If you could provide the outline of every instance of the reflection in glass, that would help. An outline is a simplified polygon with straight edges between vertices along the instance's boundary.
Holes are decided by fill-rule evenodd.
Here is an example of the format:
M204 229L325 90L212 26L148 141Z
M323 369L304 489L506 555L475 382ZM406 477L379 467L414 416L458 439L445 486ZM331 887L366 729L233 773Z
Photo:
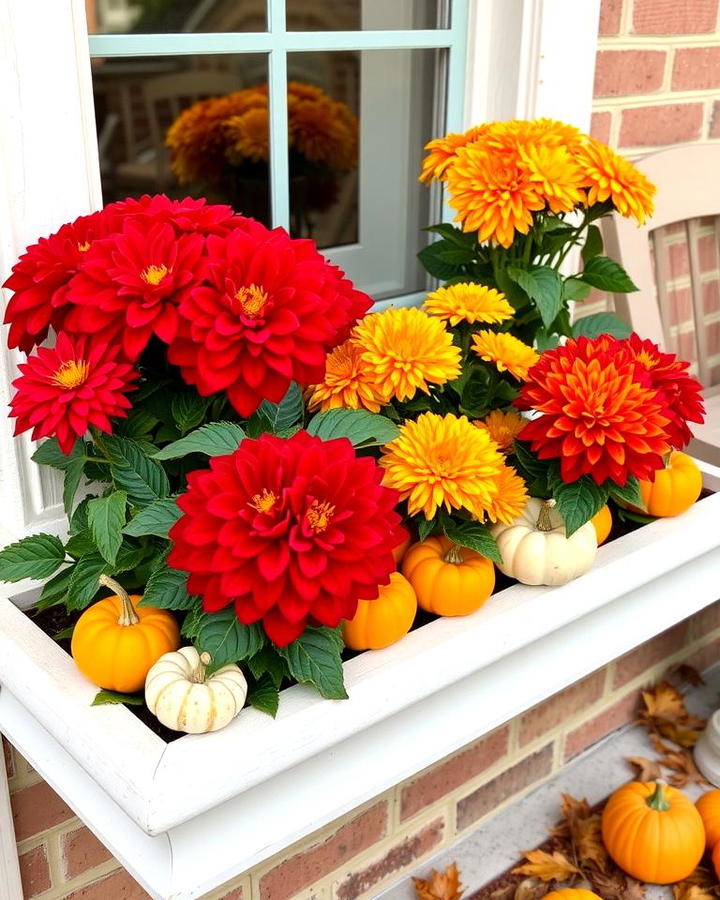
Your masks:
M260 32L266 30L266 0L163 0L85 0L89 34L114 34L197 33Z
M431 29L448 26L447 17L447 0L286 0L287 30L292 31L335 31L401 29Z

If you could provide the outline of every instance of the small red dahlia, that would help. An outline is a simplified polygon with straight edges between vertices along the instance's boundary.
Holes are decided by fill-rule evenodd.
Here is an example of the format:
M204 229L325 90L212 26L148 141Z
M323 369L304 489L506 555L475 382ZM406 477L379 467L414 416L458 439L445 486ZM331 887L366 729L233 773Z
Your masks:
M90 424L107 433L112 432L111 417L126 417L131 402L125 395L134 389L138 374L120 354L120 347L91 342L84 338L74 339L61 333L54 348L39 348L36 354L18 367L22 374L12 383L17 392L11 401L11 417L17 418L15 435L31 429L33 440L54 435L63 453L69 454L77 437L84 435Z
M624 343L602 336L594 340L582 337L541 355L540 359L529 371L527 380L522 386L515 404L522 409L535 409L540 415L526 424L518 436L522 440L527 441L540 459L559 458L562 480L570 484L587 473L599 484L609 479L623 486L630 475L649 480L653 472L663 466L662 456L671 449L667 439L668 419L662 394L639 377L638 368Z
M324 378L326 352L337 344L371 303L370 298L354 289L337 268L329 265L309 241L291 239L283 229L269 230L256 221L249 220L225 237L207 237L207 271L204 284L186 293L180 307L180 325L177 338L170 344L168 359L180 367L183 378L204 396L224 390L235 409L244 417L252 414L264 399L280 401L293 379L303 384L317 383Z
M238 620L247 625L261 620L268 637L281 647L296 639L310 623L336 627L341 619L353 617L359 599L372 599L394 569L392 550L403 538L399 515L394 509L399 494L381 485L382 471L372 458L357 458L347 438L325 441L301 431L288 440L266 434L257 439L245 439L233 454L210 459L210 469L189 473L187 492L176 501L184 514L169 532L173 545L168 564L189 574L188 591L202 596L204 609L212 613L233 603Z
M127 220L142 218L150 218L156 222L167 222L173 226L178 233L187 232L195 232L202 235L215 234L224 234L236 227L238 223L244 221L244 217L236 215L230 205L208 204L204 198L198 199L187 197L181 200L172 200L162 193L156 195L144 195L139 198L131 198L111 204L105 208L123 216Z

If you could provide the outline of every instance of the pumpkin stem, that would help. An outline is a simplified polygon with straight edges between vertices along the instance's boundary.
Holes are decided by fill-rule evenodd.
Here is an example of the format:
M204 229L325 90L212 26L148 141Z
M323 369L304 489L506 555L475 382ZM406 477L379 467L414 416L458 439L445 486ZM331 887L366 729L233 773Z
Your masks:
M442 558L444 562L455 565L460 565L464 563L464 559L462 553L462 549L457 543L453 543L443 556Z
M105 574L101 574L98 579L100 584L114 591L120 600L122 605L122 609L121 614L118 620L118 624L124 626L130 626L138 624L140 620L131 602L128 594L118 582Z
M670 451L662 456L663 461L665 469L671 468L671 459L673 452L671 449Z
M200 684L204 683L206 667L211 663L211 656L207 651L203 651L199 656L199 663L196 669L192 673L191 677L193 681Z
M539 512L536 524L537 529L542 532L549 532L553 530L553 525L550 516L550 510L556 505L556 501L553 499L548 499L543 502Z
M658 811L667 811L671 809L671 805L666 798L664 791L665 786L663 782L657 781L655 784L655 789L651 796L648 797L645 802L649 808Z

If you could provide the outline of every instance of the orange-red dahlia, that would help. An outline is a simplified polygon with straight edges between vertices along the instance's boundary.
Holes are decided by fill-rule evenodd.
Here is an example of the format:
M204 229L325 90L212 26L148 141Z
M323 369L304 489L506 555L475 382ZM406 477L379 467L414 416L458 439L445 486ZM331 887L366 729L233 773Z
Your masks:
M636 362L620 342L610 342L604 337L593 340L581 337L553 350L544 352L529 374L515 403L521 408L534 409L541 414L526 425L519 435L521 440L530 442L532 449L540 459L559 459L562 479L569 484L587 473L599 484L609 479L623 486L630 475L649 480L654 471L663 465L662 457L670 448L667 436L668 419L663 395L639 375Z
M11 416L17 418L15 435L31 429L33 440L55 435L62 452L69 454L76 439L83 436L90 425L108 433L112 431L111 418L126 416L131 404L125 395L134 389L138 374L120 354L120 346L93 342L84 338L74 339L60 332L54 348L41 348L19 367L21 374L13 383L16 392L11 402Z
M268 637L280 647L296 639L310 623L336 627L341 619L353 618L358 599L373 599L395 567L392 550L402 539L396 492L381 485L382 472L372 458L357 458L347 438L325 441L301 431L288 440L266 434L255 440L246 438L233 454L210 459L210 469L189 473L187 492L176 501L184 514L169 532L173 545L168 564L189 574L188 590L203 597L204 610L212 612L233 604L238 619L247 625L261 620Z
M630 162L596 139L588 138L579 148L575 154L580 166L584 171L588 187L587 200L588 207L610 199L615 209L624 217L634 217L639 224L644 224L645 220L652 215L654 207L653 198L657 190L647 177Z
M311 411L318 409L324 411L335 408L366 409L378 413L384 400L375 382L375 376L371 368L363 361L360 348L349 339L333 349L326 359L325 380L309 389L308 400L308 407Z

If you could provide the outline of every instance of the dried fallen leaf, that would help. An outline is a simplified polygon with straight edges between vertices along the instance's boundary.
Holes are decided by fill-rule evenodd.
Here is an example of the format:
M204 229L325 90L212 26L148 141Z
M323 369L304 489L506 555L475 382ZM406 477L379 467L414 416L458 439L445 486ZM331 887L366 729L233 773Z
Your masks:
M672 886L674 900L716 900L717 896L714 891L709 892L702 887L685 881Z
M624 895L624 900L643 900L646 895L646 885L635 880L627 876L626 881L627 883Z
M526 878L517 886L512 900L540 900L540 898L545 897L549 890L549 886L540 882L532 878Z
M644 707L640 714L640 720L651 733L658 733L684 747L693 747L704 728L705 721L687 710L682 694L668 682L664 681L641 693Z
M702 889L708 897L714 898L720 895L720 886L714 871L707 866L700 864L682 884L687 885L693 885Z
M648 782L655 781L663 777L662 770L658 761L648 759L644 757L628 757L624 760L635 770L637 780L643 782Z
M453 862L443 873L432 869L430 876L427 880L413 877L414 885L418 900L460 900L464 892L461 885L457 865Z
M599 813L586 818L576 820L572 828L572 841L576 856L581 865L595 864L602 872L607 868L608 860L608 855L602 839L601 828L601 818Z
M705 785L709 784L700 773L689 750L683 748L676 750L658 740L657 749L660 754L659 764L676 773L669 776L667 780L673 787L682 787L690 783Z
M697 669L690 665L685 663L677 664L670 672L681 681L696 687L704 685L706 683Z
M594 890L598 893L606 900L627 900L629 890L636 891L635 898L640 898L644 897L644 887L636 882L632 883L643 890L638 895L636 887L631 887L631 880L626 878L618 869L613 869L612 871L604 872L591 873L590 879Z
M539 878L546 882L553 880L561 881L566 880L577 874L581 874L579 869L562 853L558 851L551 853L540 850L524 851L526 863L512 870L513 874L521 874Z

